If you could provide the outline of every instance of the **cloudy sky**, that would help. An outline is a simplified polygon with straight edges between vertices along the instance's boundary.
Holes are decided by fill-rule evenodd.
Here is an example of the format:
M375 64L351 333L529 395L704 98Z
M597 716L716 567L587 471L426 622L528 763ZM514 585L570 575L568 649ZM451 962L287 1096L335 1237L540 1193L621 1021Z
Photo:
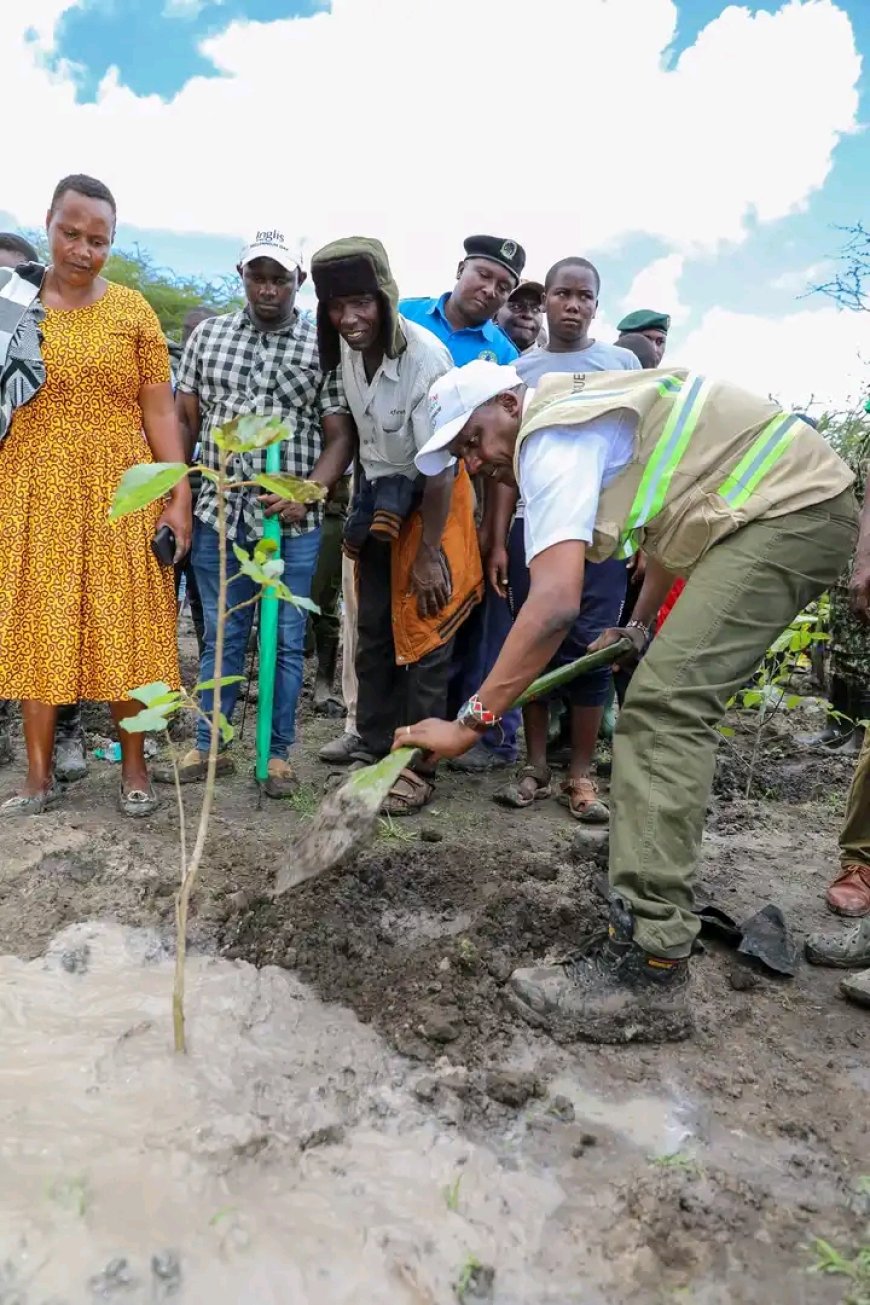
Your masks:
M862 58L870 54L870 0L758 0L737 6L711 0L393 0L4 0L0 3L1 99L6 149L0 225L41 223L53 185L65 173L85 170L110 183L120 204L119 246L138 242L175 271L212 275L229 271L248 228L284 226L308 253L335 236L362 233L383 238L404 294L438 293L450 286L464 235L483 230L519 240L528 250L528 273L540 276L558 257L581 253L598 263L604 279L598 335L611 339L613 323L630 307L653 307L673 314L671 358L799 403L846 401L870 390L870 314L846 314L805 290L824 277L843 238L834 228L866 217L868 78Z

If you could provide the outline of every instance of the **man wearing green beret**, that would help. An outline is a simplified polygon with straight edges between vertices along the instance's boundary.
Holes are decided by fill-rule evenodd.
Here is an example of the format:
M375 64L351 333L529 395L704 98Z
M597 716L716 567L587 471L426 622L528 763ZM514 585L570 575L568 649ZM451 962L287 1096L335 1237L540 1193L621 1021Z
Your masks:
M620 338L615 342L619 347L623 345L622 336L630 334L642 334L652 343L656 351L655 367L659 366L664 355L670 323L670 316L653 310L642 309L631 312L618 323L617 328Z

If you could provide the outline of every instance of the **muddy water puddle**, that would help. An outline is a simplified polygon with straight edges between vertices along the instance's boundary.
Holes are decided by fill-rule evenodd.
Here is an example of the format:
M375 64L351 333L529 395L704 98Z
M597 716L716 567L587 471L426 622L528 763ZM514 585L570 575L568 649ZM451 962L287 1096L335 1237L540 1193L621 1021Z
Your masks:
M648 1300L664 1269L680 1284L693 1275L695 1305L755 1301L754 1295L720 1295L714 1268L717 1239L749 1238L745 1209L776 1211L767 1191L787 1205L800 1199L809 1169L788 1170L789 1157L803 1146L790 1137L774 1143L715 1121L700 1098L609 1082L608 1071L549 1050L545 1089L518 1111L495 1107L480 1092L463 1123L438 1109L444 1091L421 1092L422 1081L460 1072L439 1061L423 1066L398 1056L377 1031L344 1006L328 1004L286 970L197 955L188 961L189 1056L172 1053L169 1005L172 963L158 932L106 924L77 924L64 929L36 961L0 956L0 1013L4 1046L0 1078L0 1305L155 1305L454 1305L615 1305ZM815 1200L837 1201L835 1174L813 1170ZM511 1060L538 1071L537 1053L519 1037Z
M550 1094L558 1094L571 1103L577 1117L607 1129L639 1148L648 1155L666 1158L675 1156L692 1141L691 1108L688 1102L677 1102L660 1097L643 1094L630 1098L607 1097L593 1093L571 1076L556 1076L549 1086Z
M570 1299L576 1282L535 1282L535 1258L546 1222L563 1198L556 1180L514 1164L504 1167L487 1147L471 1144L424 1113L404 1082L408 1067L347 1010L323 1003L284 970L192 957L187 975L191 1054L181 1059L170 1052L169 999L171 964L155 934L108 925L75 925L56 937L45 957L28 963L9 957L0 958L0 1015L4 1028L0 1102L0 1301L5 1305L75 1305L105 1300L141 1303L168 1300L225 1305L327 1305L454 1301L456 1283L477 1263L496 1266L494 1292L479 1298L511 1304Z

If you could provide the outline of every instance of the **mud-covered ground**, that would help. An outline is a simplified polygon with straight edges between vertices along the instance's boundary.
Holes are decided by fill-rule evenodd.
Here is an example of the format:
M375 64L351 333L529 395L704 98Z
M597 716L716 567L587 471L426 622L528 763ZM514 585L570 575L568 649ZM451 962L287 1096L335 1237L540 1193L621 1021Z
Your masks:
M528 1251L538 1294L517 1297L500 1273L471 1275L461 1298L533 1305L548 1302L865 1302L870 1284L811 1271L821 1237L850 1259L870 1243L870 1096L870 1017L838 996L838 974L801 965L793 981L749 972L715 942L693 964L697 1035L687 1043L662 1047L561 1046L517 1020L503 1000L504 981L514 966L569 949L603 921L601 852L574 840L578 829L555 799L512 814L491 803L498 777L476 779L443 772L434 804L422 817L380 825L374 841L351 865L271 902L269 883L319 799L328 774L315 751L341 725L312 717L305 708L299 763L304 789L293 803L259 802L248 764L222 783L189 933L195 949L291 970L322 997L347 1007L401 1053L414 1096L443 1128L493 1148L505 1170L532 1164L558 1184L563 1198ZM92 759L90 775L44 818L4 824L0 901L0 952L36 958L59 930L74 922L101 918L171 931L178 869L177 817L171 800L149 821L126 822L114 807L119 768ZM791 737L814 718L810 707L774 730L759 759L755 798L744 798L746 738L724 744L699 875L699 893L741 921L770 901L781 907L797 940L818 926L838 927L821 900L832 871L851 760L802 754ZM505 1207L505 1217L519 1233L535 1211ZM92 738L106 727L100 709L87 709ZM250 756L255 722L250 709L241 750ZM21 774L16 766L0 776L4 794ZM199 792L186 789L188 816L195 818ZM396 1294L396 1301L442 1298Z

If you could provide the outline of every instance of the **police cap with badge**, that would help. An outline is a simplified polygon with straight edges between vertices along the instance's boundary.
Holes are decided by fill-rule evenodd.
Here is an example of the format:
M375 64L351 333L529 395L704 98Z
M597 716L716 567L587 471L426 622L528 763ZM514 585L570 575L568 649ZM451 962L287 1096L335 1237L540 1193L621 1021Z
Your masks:
M522 246L510 239L486 235L474 235L468 237L464 242L466 258L481 258L500 265L508 271L517 283L525 266L526 254Z

